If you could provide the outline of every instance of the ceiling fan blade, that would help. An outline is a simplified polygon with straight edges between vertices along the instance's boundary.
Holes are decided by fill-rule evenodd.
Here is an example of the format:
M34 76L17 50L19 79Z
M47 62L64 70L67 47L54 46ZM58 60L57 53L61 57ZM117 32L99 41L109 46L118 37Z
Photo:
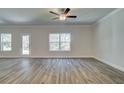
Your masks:
M67 14L70 10L70 8L66 8L64 12L64 14Z
M67 16L67 18L76 18L78 16Z
M60 15L59 14L52 11L48 11L51 13L56 15Z
M59 17L54 17L56 18L51 18L54 20L59 19Z

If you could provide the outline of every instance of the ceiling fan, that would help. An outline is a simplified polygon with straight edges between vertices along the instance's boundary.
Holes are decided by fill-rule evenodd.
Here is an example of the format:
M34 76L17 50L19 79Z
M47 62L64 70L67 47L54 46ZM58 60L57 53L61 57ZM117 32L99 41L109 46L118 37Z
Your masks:
M70 15L69 12L71 9L70 8L67 8L63 10L62 8L62 13L60 13L60 14L52 11L48 11L51 13L56 15L58 17L53 18L53 20L60 19L58 20L63 20L63 21L67 19L68 18L76 18L77 16Z

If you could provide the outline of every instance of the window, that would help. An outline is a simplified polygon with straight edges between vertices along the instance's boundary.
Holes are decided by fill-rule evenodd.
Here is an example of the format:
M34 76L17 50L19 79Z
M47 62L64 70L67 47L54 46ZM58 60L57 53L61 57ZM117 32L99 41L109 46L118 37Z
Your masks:
M70 51L70 44L71 40L70 37L71 39L71 34L69 33L54 33L56 34L52 33L54 34L49 34L49 50L52 51Z
M22 38L22 54L25 55L29 55L30 50L29 45L30 41L29 43L29 35L23 35Z
M11 43L11 38L12 38L11 34L7 33L1 33L1 51L11 51L12 50Z

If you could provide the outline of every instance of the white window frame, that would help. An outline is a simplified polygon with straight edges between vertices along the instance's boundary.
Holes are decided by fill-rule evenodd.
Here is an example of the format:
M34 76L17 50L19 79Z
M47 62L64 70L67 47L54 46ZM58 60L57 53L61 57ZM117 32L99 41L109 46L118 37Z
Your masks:
M30 48L31 42L31 38L30 34L22 34L21 37L21 53L23 56L27 56L31 54L31 46ZM23 54L23 36L29 36L29 54Z
M64 33L50 33L49 36L49 51L65 51L63 52L71 51L71 33L66 33L68 32ZM52 34L59 34L59 41L58 42L50 42L50 35ZM62 34L69 34L70 36L70 41L69 42L65 41L66 42L63 41L62 43L61 39L60 39ZM52 43L58 43L59 45L59 49L57 50L51 50L50 48L50 44ZM69 50L65 50L61 48L61 44L63 43L69 43L70 50L69 48Z
M0 45L1 51L6 52L12 51L12 34L10 33L0 33L0 41L1 47ZM7 42L10 43L10 50L5 50L4 51L3 46L4 48L3 43L6 43L2 41L2 34L6 35L7 34L11 36L10 41L11 42L6 41L7 44Z

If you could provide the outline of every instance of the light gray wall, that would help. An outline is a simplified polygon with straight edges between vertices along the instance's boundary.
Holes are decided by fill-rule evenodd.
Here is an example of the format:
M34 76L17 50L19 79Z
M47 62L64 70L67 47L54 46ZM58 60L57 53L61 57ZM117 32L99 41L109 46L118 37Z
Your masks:
M91 47L92 33L90 26L86 25L87 26L79 25L80 26L75 25L71 25L63 26L56 25L54 26L0 26L0 33L4 32L11 33L12 33L12 51L10 52L0 52L0 57L22 57L21 52L21 35L24 34L30 34L31 36L31 55L30 53L29 57L54 57L52 56L56 57L60 56L60 57L64 56L73 57L91 57L92 55ZM49 33L57 33L55 32L60 33L67 32L71 33L71 37L72 41L71 42L71 51L69 52L50 52L49 49L49 42L48 44L49 38Z
M114 67L124 71L124 9L118 9L112 13L105 18L100 21L97 23L93 25L94 35L93 33L94 41L94 57Z

